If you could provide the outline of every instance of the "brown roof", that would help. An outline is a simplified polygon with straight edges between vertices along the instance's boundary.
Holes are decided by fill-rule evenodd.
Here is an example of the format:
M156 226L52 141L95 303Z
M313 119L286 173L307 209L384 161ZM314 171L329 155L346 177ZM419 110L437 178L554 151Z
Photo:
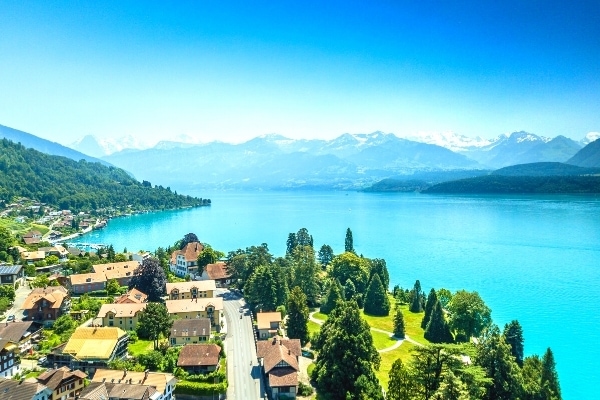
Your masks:
M126 293L115 299L115 304L126 303L143 303L147 302L148 296L139 290L135 288L133 288Z
M93 265L93 270L98 273L102 272L123 270L121 271L131 272L135 271L140 265L138 261L128 261L124 262L119 262Z
M182 347L178 360L177 366L181 367L200 366L214 366L218 364L219 360L219 354L221 350L221 347L215 344L189 344Z
M105 381L110 383L113 379L115 383L125 383L125 380L131 380L131 384L153 386L159 393L164 393L167 384L172 383L174 387L176 380L174 375L169 373L149 372L146 378L144 372L127 371L126 375L124 377L124 371L120 370L97 369L92 379L93 382L101 382Z
M275 387L298 386L298 374L296 370L288 367L282 368L276 368L271 370L268 374L269 387Z
M0 338L7 339L12 342L19 343L23 338L26 332L35 332L39 331L43 328L40 323L33 321L26 321L24 322L13 322L4 324L0 324Z
M271 329L271 322L282 322L281 312L258 312L256 315L258 329Z
M41 239L37 237L23 237L23 239L24 243L28 245L37 244L41 242Z
M210 319L206 318L196 318L194 319L178 319L174 320L170 333L170 337L204 336L210 335L211 331L211 324Z
M28 252L24 252L20 255L22 260L28 260L26 261L35 260L41 260L45 258L45 252L43 251L26 251Z
M283 339L276 337L270 340L257 342L257 357L262 358L265 371L268 373L278 364L283 361L289 365L292 369L299 370L298 358L301 354L301 347L299 339Z
M217 298L201 298L191 299L169 300L165 302L169 315L170 314L185 312L205 311L207 306L213 306L215 311L219 311L223 310L223 298L219 297Z
M209 278L214 280L221 279L225 279L230 277L231 276L228 272L227 274L226 264L223 262L217 262L219 263L212 264L208 264L206 267L207 274Z
M67 367L65 366L58 369L50 369L44 372L37 377L37 381L43 384L48 387L54 391L58 387L59 387L64 380L74 377L76 378L83 379L87 377L87 374L79 370L72 371Z
M176 264L176 259L177 255L181 255L185 257L186 262L196 261L200 253L203 251L204 247L202 243L198 242L191 242L186 245L183 249L173 252L171 256L171 263L172 265Z
M115 317L133 317L140 312L146 308L147 303L120 303L118 304L103 304L100 309L97 316L99 318L104 318L109 312L113 313Z
M166 293L169 294L174 290L178 290L180 294L181 293L186 293L191 292L192 288L195 288L199 291L216 291L216 285L214 280L205 280L203 281L194 281L180 282L166 283Z
M79 394L79 399L86 400L105 400L109 399L146 400L151 398L157 391L153 386L145 385L124 383L102 382L92 382Z
M52 392L44 386L37 383L22 382L6 378L0 377L0 392L3 400L18 400L31 399L35 398L35 395L45 390L49 396Z
M23 304L22 309L26 309L29 310L33 308L37 302L43 299L47 300L49 304L49 308L57 309L61 306L65 297L68 297L68 292L64 287L60 286L51 286L44 288L36 288L32 291Z
M87 284L103 282L107 281L106 277L104 273L89 273L85 274L74 274L69 276L70 281L72 285Z

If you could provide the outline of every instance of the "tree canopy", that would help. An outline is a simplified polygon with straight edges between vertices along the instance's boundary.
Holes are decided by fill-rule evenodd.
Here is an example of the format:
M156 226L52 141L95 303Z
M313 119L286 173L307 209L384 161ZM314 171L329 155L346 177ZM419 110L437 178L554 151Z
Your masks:
M162 297L165 293L166 283L166 275L158 260L155 258L146 258L139 267L135 270L134 275L130 281L129 286L130 289L135 288L148 295L148 301L153 302L158 302L162 301Z
M370 398L376 400L383 400L383 395L373 369L379 369L380 357L373 343L369 325L361 318L358 306L354 301L344 302L340 301L322 327L315 343L316 348L319 352L312 375L318 390L332 400L340 400Z
M350 228L347 228L345 239L345 252L347 252L354 253L355 251L353 243L353 236L352 232Z
M172 326L173 322L169 314L165 305L161 303L149 302L151 303L147 303L146 307L140 314L139 319L138 317L137 333L140 338L148 339L154 341L154 348L158 349L158 341L161 334L168 335Z
M450 319L449 324L451 329L455 335L456 340L466 342L472 337L476 337L480 335L486 327L491 326L491 310L485 304L477 292L468 292L464 290L459 290L453 297L448 305L448 309L450 313Z
M387 294L387 292L382 284L378 274L375 273L368 287L365 295L364 310L366 314L377 316L385 316L389 315L390 307L390 303Z
M287 334L289 338L300 340L303 346L308 342L309 338L308 324L309 316L309 310L307 306L307 299L300 287L297 286L293 288L288 297L287 306Z

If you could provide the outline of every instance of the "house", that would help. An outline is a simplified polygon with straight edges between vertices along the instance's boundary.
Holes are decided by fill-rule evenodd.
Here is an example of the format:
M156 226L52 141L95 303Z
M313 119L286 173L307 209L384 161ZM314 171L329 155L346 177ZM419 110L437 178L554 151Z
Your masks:
M197 261L198 257L204 248L203 244L199 242L189 242L183 249L173 252L171 256L170 266L170 270L178 276L183 277L187 275L194 276L198 271L198 263Z
M52 390L52 394L50 400L65 400L69 398L74 398L84 389L84 382L87 374L79 370L71 371L67 366L55 369L48 369L36 378L39 383Z
M114 304L133 303L147 303L148 296L136 288L132 288L126 293L114 299Z
M213 327L218 331L220 330L220 326L223 310L223 299L219 297L217 298L203 298L176 300L166 300L166 306L169 314L180 319L210 318L212 328Z
M54 245L56 246L48 247L42 247L38 248L38 251L44 251L47 257L49 255L53 255L58 256L59 260L64 260L68 257L69 253L66 248L65 248L61 245Z
M127 331L133 330L137 327L138 318L141 313L146 307L147 303L121 303L119 304L103 304L98 313L97 318L102 319L102 325L111 327L114 326Z
M193 319L175 319L171 328L169 339L171 346L177 346L189 344L196 344L209 341L210 340L211 332L211 324L209 318L197 318Z
M209 373L218 369L220 357L221 347L215 344L190 344L183 347L180 352L177 363L177 366L191 374L202 374Z
M74 332L69 340L63 347L61 346L52 350L52 357L48 355L49 362L55 362L60 365L68 364L71 369L79 369L92 375L97 368L106 368L111 361L124 358L127 354L127 346L129 339L128 333L118 327L89 327L79 326Z
M60 286L67 287L69 284L69 278L61 273L54 273L47 277L51 286L53 281L56 281Z
M258 339L267 339L276 335L281 327L281 323L282 319L280 312L258 312L256 315L257 327L258 335Z
M2 265L0 268L0 284L5 285L15 285L17 281L24 277L24 270L23 266L19 265Z
M29 245L36 244L40 243L42 239L42 235L39 231L35 230L31 230L24 234L22 238L25 244Z
M69 276L70 285L71 291L75 294L82 294L87 293L92 291L103 290L106 288L106 284L107 282L105 273L100 273L92 272L94 273L78 274L74 274Z
M218 263L210 264L206 265L203 270L201 275L196 275L196 280L201 281L210 280L214 280L217 288L221 288L228 287L232 281L231 276L227 271L226 262L219 262Z
M119 283L120 286L126 286L128 285L136 270L140 265L138 261L127 261L125 262L119 262L103 264L97 264L93 266L94 272L97 273L103 273L106 277L106 281L112 279L116 279Z
M42 324L34 321L27 321L25 322L17 322L5 323L0 325L0 338L9 340L11 342L17 345L16 354L23 354L30 350L33 346L33 341L36 341L41 338Z
M45 252L43 251L25 251L20 254L21 260L27 262L29 265L38 261L43 261L45 258Z
M211 280L204 281L194 281L184 282L166 283L166 292L170 300L185 299L206 298L210 298L214 297L214 291L216 290L215 281Z
M30 382L8 379L0 377L0 392L3 400L48 400L51 398L52 392L49 388L36 382Z
M296 398L298 384L299 358L301 354L301 347L299 339L283 339L275 337L267 341L261 341L257 342L257 357L259 358L265 377L267 389L271 394L271 398L288 398L292 399Z
M131 385L144 385L153 387L160 395L156 400L169 400L174 398L173 393L177 380L174 375L169 373L151 372L148 371L142 372L102 369L98 369L93 377L92 382L127 383Z
M112 279L117 280L120 286L127 286L134 275L136 270L139 266L139 263L134 261L121 262L104 264L98 264L93 266L94 272L85 274L76 274L70 276L71 291L75 294L81 294L98 290L104 290L108 281Z
M80 393L78 400L157 400L162 397L153 387L146 385L141 385L125 383L97 382L92 382Z
M18 352L18 345L13 341L7 338L0 338L0 377L9 378L16 374L20 372L20 358L15 356Z
M71 305L70 297L66 289L61 286L50 286L45 288L35 288L26 299L22 307L28 320L42 322L48 326L52 325L55 320L62 315L68 313Z

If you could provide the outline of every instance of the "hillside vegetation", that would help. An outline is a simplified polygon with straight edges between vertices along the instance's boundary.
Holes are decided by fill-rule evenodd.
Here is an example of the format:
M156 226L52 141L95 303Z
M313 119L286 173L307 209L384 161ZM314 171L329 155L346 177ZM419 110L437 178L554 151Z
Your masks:
M206 204L211 201L173 193L170 189L159 186L152 187L150 182L138 182L124 171L118 168L105 166L99 163L91 163L84 160L76 161L64 157L48 155L12 142L3 138L0 142L0 200L9 201L16 197L26 197L65 209L76 211L87 210L96 210L105 208L143 210L178 208Z

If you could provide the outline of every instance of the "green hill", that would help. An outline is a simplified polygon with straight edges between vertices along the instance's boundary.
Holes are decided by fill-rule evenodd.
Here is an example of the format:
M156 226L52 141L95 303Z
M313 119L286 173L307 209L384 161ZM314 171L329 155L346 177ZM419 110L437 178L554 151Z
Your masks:
M151 183L145 181L141 183L137 181L121 169L83 160L77 161L64 157L48 155L32 149L3 138L0 142L0 200L8 201L19 196L26 197L65 209L76 211L96 210L106 208L138 210L148 210L167 209L207 204L211 201L173 193L170 189L159 186L152 187Z
M490 175L480 177L440 183L429 188L423 191L423 193L469 194L596 194L600 193L600 176L511 176Z
M587 168L556 162L540 162L536 163L522 164L502 168L492 172L492 175L513 176L572 176L596 174L600 173L600 168Z

